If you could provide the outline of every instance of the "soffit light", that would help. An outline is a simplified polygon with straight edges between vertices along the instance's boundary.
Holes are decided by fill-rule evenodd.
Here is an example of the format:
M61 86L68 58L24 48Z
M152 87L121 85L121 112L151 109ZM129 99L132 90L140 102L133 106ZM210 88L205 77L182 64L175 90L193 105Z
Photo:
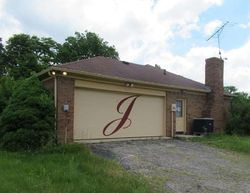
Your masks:
M65 76L67 75L67 72L64 71L62 74Z

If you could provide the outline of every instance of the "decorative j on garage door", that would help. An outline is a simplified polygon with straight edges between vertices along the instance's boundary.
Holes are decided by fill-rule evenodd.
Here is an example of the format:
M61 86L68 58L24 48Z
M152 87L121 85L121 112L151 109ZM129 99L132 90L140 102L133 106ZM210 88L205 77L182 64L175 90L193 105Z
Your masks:
M150 96L139 94L106 91L100 90L94 90L82 88L76 88L75 93L74 127L74 140L102 139L113 138L141 137L164 136L164 97L158 96Z

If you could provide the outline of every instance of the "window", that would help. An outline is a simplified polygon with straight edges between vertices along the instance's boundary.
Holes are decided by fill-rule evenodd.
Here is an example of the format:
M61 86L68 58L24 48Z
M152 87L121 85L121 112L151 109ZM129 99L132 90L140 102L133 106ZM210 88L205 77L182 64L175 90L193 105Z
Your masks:
M183 115L183 101L181 100L176 100L176 117L182 117Z

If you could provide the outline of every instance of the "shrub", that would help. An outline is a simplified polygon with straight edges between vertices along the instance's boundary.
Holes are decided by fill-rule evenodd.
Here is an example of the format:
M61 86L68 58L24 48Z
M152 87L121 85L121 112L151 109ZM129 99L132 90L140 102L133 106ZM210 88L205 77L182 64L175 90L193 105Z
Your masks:
M49 142L53 140L54 136L54 107L52 98L49 94L43 87L40 81L35 77L31 77L22 81L16 86L14 90L11 98L8 104L2 113L0 120L0 146L7 149L12 150L31 150L39 148L45 145Z
M8 77L2 77L0 80L0 115L7 105L9 100L11 96L15 85L15 81L12 78Z
M237 92L233 94L235 95L233 98L231 102L231 114L227 124L226 131L226 133L231 134L237 134L246 135L250 135L250 121L249 123L250 117L250 99L247 93L241 92Z

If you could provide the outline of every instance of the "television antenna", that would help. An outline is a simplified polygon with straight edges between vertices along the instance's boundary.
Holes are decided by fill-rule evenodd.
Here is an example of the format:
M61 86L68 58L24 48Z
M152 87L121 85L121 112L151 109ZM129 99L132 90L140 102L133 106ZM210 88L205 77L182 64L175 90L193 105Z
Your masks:
M220 36L225 27L229 22L229 21L226 22L218 29L206 40L208 41L216 36L218 45L220 59L222 59L221 55L220 42Z

